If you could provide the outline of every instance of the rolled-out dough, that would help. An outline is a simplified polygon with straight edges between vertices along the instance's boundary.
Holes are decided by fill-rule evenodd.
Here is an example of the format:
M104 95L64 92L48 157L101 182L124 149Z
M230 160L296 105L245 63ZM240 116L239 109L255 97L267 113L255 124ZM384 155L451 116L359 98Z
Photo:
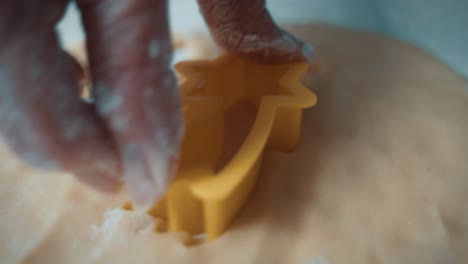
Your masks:
M18 163L4 148L0 149L0 263L7 263L182 263L299 263L309 264L342 263L412 263L468 263L468 208L465 204L468 199L468 84L448 68L414 47L375 35L324 26L291 26L291 31L314 45L316 49L316 59L322 66L320 74L306 77L306 83L318 94L318 105L304 113L302 140L295 153L268 153L262 175L254 196L227 233L215 241L188 248L181 244L176 234L155 234L153 219L141 213L118 210L126 195L112 197L99 194L83 186L67 175L36 172Z

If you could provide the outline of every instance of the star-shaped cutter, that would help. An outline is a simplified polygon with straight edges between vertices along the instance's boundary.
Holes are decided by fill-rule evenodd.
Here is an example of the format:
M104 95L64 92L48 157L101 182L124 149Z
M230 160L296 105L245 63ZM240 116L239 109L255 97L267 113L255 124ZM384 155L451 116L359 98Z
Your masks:
M263 64L241 57L225 54L214 60L190 61L178 63L175 68L184 80L180 86L186 131L181 150L179 170L164 197L149 210L149 214L166 222L168 230L172 232L184 232L189 235L185 242L189 244L192 236L203 234L208 241L219 237L226 229L248 200L254 188L261 169L261 164L265 151L273 150L287 152L293 151L300 137L302 110L316 105L316 95L299 82L308 69L308 64L304 62L285 64ZM221 168L219 165L225 150L236 133L226 134L249 122L248 118L242 113L244 108L253 109L252 124L245 135L233 150ZM236 108L237 112L233 110L239 103L244 105Z

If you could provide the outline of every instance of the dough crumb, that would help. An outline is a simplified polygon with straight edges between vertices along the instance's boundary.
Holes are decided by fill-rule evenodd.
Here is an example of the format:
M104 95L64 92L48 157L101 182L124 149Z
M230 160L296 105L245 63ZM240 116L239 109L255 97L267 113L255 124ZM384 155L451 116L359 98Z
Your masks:
M125 240L125 243L122 242L122 244L126 244L128 239L140 235L150 232L154 229L154 221L151 216L144 214L145 213L127 211L120 208L108 209L104 214L104 219L103 223L99 226L95 225L91 226L90 234L91 240L96 240L105 235L105 237L115 235L116 230L118 230L119 236L119 240Z

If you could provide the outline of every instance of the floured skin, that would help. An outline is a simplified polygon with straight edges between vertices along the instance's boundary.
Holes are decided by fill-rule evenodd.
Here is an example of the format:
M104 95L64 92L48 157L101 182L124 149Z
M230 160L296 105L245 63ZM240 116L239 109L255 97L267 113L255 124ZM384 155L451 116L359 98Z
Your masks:
M318 94L318 105L304 113L302 140L295 153L268 153L257 190L249 204L227 232L215 241L188 248L181 244L177 234L154 233L155 220L141 213L118 210L126 196L104 196L82 185L69 176L41 173L19 164L3 147L0 151L0 263L266 263L468 263L468 207L463 206L468 199L468 84L444 65L414 47L375 35L322 26L292 26L292 33L315 45L317 61L322 67L319 75L307 76L306 83ZM185 41L193 57L212 56L211 43L203 38Z

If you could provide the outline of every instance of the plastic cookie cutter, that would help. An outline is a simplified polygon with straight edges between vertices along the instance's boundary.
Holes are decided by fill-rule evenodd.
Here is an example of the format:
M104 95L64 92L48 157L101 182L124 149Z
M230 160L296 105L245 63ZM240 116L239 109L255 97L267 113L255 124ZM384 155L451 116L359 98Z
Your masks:
M191 236L203 234L207 240L213 240L222 234L249 198L256 183L265 151L272 150L291 152L298 142L300 135L302 110L316 105L316 95L299 82L309 67L306 63L280 64L260 64L248 59L225 54L212 61L192 61L177 63L176 68L184 80L181 85L182 98L186 129L184 140L182 144L179 170L166 194L148 213L157 218L164 219L170 232L186 232Z

